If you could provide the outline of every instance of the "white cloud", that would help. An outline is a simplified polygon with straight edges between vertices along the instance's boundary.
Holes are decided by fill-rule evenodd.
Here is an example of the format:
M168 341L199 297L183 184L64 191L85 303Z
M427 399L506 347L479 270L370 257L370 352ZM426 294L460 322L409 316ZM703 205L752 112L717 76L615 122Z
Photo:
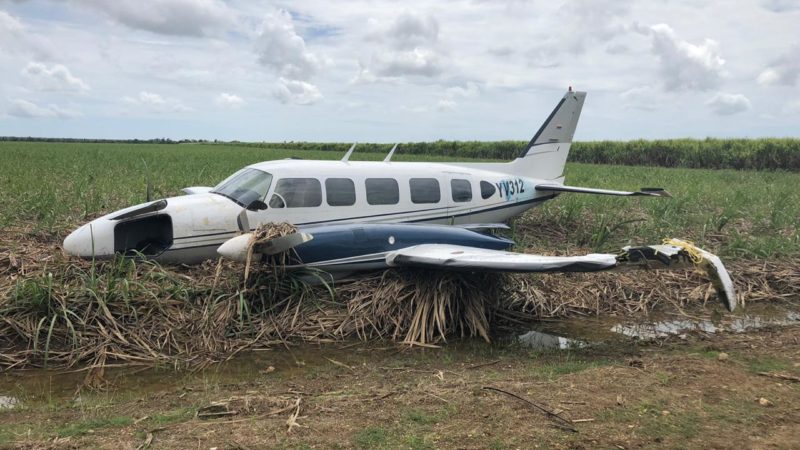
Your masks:
M322 95L317 87L310 83L298 80L291 80L280 77L272 95L281 102L286 104L290 103L302 105L310 105L316 103L322 99Z
M77 111L65 109L53 104L45 106L40 106L32 102L22 99L15 99L7 112L10 116L25 118L74 118L82 115Z
M261 31L255 43L259 62L263 65L273 70L282 77L294 80L308 80L314 75L321 65L319 58L307 49L304 39L297 34L290 14L284 10L278 10L266 16L264 20Z
M796 0L762 0L761 4L765 8L771 11L778 13L797 10L800 10L800 3Z
M445 89L443 97L439 99L435 106L436 110L443 112L448 112L457 111L459 104L457 100L462 99L474 98L480 95L480 88L475 82L469 81L462 86L458 85Z
M146 91L142 91L135 97L127 96L123 98L123 102L128 105L147 112L156 113L179 113L192 111L192 109L183 104L180 100L173 98L165 98L158 94Z
M47 40L31 33L24 23L17 18L0 9L0 57L4 54L31 54L40 59L50 57L52 50L51 46Z
M396 17L394 21L385 32L384 34L377 36L378 40L386 39L392 45L397 48L407 50L411 50L420 46L427 46L433 44L438 40L439 30L439 25L437 20L433 16L429 15L424 16L410 11L405 11Z
M49 67L44 64L36 62L31 62L22 70L21 74L29 80L36 89L46 91L62 91L85 92L90 90L89 85L79 78L72 75L68 68L60 64L55 64Z
M215 104L221 107L229 109L237 109L244 105L244 100L239 96L234 94L224 93L220 93L215 99Z
M433 77L439 75L443 70L441 58L439 54L431 50L419 48L414 48L413 50L396 52L379 53L373 61L376 73L381 76L388 77L420 76L425 77Z
M16 18L4 11L0 10L0 32L9 34L13 33L17 33L23 30L23 26L21 22Z
M558 25L534 38L534 44L524 52L529 66L539 68L552 68L561 66L569 58L586 53L591 48L609 48L613 51L619 50L621 44L605 45L628 32L630 27L625 21L631 9L632 0L570 0L563 3L551 17L552 22Z
M461 97L468 98L476 97L480 94L480 90L478 85L474 82L470 81L463 86L454 86L450 87L445 90L445 95L451 98Z
M224 28L230 26L234 23L234 14L225 3L217 0L150 0L144 3L139 0L87 0L81 4L95 8L114 20L129 27L166 35L177 35L198 36L207 35Z
M751 109L751 102L747 97L741 94L732 94L719 92L706 102L706 103L716 115L730 115L746 111Z
M219 0L70 0L0 0L0 79L0 115L6 114L15 99L24 99L36 105L15 105L16 114L65 115L47 106L52 103L80 111L108 125L97 129L95 121L76 120L65 128L49 120L0 120L0 135L45 133L71 136L144 137L156 133L174 136L250 140L348 139L373 140L521 138L547 114L569 84L590 92L578 139L610 139L750 135L798 135L797 116L786 103L798 100L797 35L798 10L785 11L795 3L748 0L726 8L723 0L644 2L628 0L559 0L554 2L458 0L454 3L359 0L355 3ZM58 63L90 88L91 95L65 95L82 89L68 77L35 83L28 75L20 73L32 60L51 72ZM745 95L752 103L750 111L731 116L718 116L706 102L719 92ZM769 110L775 117L768 121L749 120L746 128L730 126L730 119L756 118ZM239 103L221 93L242 98L247 114L214 114ZM159 120L131 120L123 114L155 117ZM224 9L220 15L209 14L203 5ZM312 108L288 107L282 104L312 104ZM653 30L650 26L661 22L671 27ZM31 92L61 86L70 90Z
M436 107L438 111L447 112L451 112L457 110L457 104L454 100L450 99L440 99L437 104Z
M800 99L792 101L791 101L786 104L783 108L782 110L785 114L796 115L800 115Z
M757 78L757 82L762 85L777 85L794 86L800 78L800 45L795 45L790 50L772 62L773 63L761 72Z
M619 95L622 100L625 107L647 111L654 111L659 107L658 92L651 86L645 85L631 88L623 92Z
M359 73L352 82L372 82L384 79L392 79L413 77L432 78L441 75L444 71L444 56L438 44L439 32L439 23L432 15L422 15L415 12L405 11L394 17L391 23L380 26L367 35L366 41L378 43L378 48L373 49L368 65L360 62L361 69Z
M619 21L628 15L632 4L632 0L569 0L559 10L558 19L560 23L567 24L563 29L565 33L556 41L560 41L559 47L562 52L565 48L571 53L581 53L585 51L587 46L607 42L627 31L627 25Z
M693 44L677 38L673 29L668 24L658 24L649 28L649 33L652 38L652 51L658 57L660 64L660 73L664 87L667 91L694 90L707 90L716 87L720 84L725 60L720 56L717 42L711 39L705 39L702 44Z

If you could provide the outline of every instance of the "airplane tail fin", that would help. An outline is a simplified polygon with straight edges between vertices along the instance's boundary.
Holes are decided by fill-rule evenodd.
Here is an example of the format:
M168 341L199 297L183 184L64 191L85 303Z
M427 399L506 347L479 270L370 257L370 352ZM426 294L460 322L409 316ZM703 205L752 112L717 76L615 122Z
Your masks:
M518 157L509 164L510 168L509 172L516 175L547 180L554 180L563 176L564 169L574 134L587 92L575 92L570 88Z

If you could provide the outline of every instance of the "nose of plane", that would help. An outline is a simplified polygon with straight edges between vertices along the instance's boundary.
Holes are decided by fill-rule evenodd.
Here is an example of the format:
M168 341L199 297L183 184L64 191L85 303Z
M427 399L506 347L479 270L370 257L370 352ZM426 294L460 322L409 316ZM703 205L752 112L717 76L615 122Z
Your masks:
M106 258L114 255L113 227L108 221L102 220L96 220L78 228L66 237L63 243L63 248L66 253L70 255L86 258L96 257L97 258Z
M82 242L84 239L83 235L84 233L84 227L80 227L68 235L65 239L63 243L63 248L66 253L70 255L76 256L80 256L81 250L83 246Z

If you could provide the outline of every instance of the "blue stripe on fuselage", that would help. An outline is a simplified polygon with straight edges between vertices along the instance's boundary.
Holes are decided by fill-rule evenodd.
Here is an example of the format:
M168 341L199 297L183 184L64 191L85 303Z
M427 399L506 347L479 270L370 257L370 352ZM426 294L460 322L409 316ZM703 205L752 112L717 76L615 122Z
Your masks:
M302 227L301 231L312 235L313 239L294 248L301 262L307 264L373 254L388 252L416 245L432 243L458 245L477 248L505 250L515 243L507 238L483 234L467 229L443 225L405 224L340 224Z

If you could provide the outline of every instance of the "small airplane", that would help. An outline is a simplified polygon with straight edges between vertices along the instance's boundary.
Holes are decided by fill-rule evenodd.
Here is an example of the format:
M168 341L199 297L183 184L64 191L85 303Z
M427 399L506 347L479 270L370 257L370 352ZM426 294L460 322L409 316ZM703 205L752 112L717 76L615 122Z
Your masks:
M348 161L356 145L352 146L340 161L282 160L261 162L241 169L214 187L192 187L184 189L185 195L140 204L100 217L76 229L64 240L63 247L68 254L88 258L110 258L117 254L142 256L166 263L195 263L220 256L242 261L255 254L261 260L292 249L293 259L289 268L315 267L340 274L391 267L408 266L455 270L531 272L576 272L648 267L673 268L704 261L723 301L731 311L737 302L728 273L717 257L680 240L668 245L627 248L619 255L596 255L556 257L507 252L514 242L492 234L503 222L564 193L627 196L670 197L662 188L645 188L633 192L564 185L563 172L586 94L570 88L516 159L505 163L467 163L391 162L396 145L382 162ZM297 227L297 232L266 242L255 242L252 232L265 224L287 222Z

